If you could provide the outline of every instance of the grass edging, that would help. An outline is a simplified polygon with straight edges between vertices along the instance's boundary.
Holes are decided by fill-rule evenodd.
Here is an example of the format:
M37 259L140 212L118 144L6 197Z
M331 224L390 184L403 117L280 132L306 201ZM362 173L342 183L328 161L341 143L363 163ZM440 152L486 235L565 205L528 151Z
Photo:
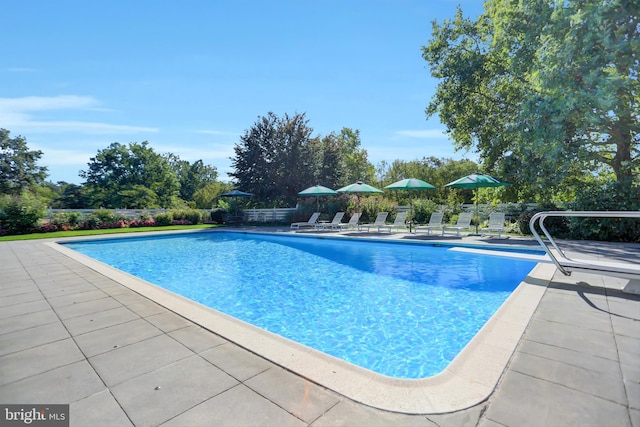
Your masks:
M59 231L43 233L36 233L17 235L12 235L0 236L0 242L5 241L32 240L52 238L71 237L97 235L131 233L144 232L165 231L178 230L197 229L221 227L221 225L213 224L198 224L194 225L179 225L161 226L145 227L123 228L112 228L106 229L84 230Z

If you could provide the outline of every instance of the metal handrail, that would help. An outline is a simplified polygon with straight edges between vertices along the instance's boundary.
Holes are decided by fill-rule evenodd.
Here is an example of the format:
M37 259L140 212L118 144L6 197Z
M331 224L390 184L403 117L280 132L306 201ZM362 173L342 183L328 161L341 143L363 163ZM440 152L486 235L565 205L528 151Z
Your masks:
M592 218L601 217L624 218L640 218L640 211L548 211L536 213L530 220L530 229L536 239L545 250L547 254L556 266L564 275L568 276L572 273L561 265L556 256L555 256L536 230L535 224L539 219L539 226L554 249L564 258L570 260L556 243L544 225L544 220L548 217L587 217Z

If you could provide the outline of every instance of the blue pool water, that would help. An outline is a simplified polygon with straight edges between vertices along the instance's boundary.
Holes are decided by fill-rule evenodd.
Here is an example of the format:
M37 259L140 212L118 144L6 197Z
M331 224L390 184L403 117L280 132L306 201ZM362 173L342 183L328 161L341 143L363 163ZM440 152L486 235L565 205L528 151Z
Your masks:
M70 243L68 247L205 305L254 325L381 374L399 378L421 378L434 375L442 371L488 320L536 264L532 261L452 251L448 248L422 245L247 234L228 232L215 232L157 237L133 238Z

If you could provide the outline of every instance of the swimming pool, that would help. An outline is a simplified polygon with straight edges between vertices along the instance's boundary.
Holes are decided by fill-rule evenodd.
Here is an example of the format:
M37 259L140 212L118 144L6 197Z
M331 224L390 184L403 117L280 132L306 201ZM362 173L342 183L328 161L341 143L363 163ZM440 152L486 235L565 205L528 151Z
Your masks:
M532 261L513 259L451 251L449 247L352 241L268 235L217 232L147 238L132 238L67 244L73 249L172 291L264 329L381 374L397 378L424 378L441 372L493 314L536 264Z

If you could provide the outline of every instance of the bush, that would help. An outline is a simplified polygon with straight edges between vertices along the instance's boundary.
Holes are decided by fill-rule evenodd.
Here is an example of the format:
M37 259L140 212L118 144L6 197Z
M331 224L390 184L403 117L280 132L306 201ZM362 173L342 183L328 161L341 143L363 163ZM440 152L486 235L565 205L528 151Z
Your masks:
M125 217L119 214L118 214L111 210L105 209L94 210L88 217L88 220L100 226L105 223L116 223L120 221L124 221Z
M570 204L570 209L577 211L640 211L640 187L628 187L622 186L616 181L603 184L584 185L577 190L576 201ZM572 239L582 239L612 241L640 242L640 220L632 218L588 218L572 217L569 223L570 234Z
M192 209L179 209L170 211L172 215L174 221L182 221L182 222L186 221L192 224L198 224L203 222L203 214L200 210Z
M219 208L215 208L210 211L209 217L210 215L210 221L216 224L222 224L224 221L225 216L227 212L225 209Z
M154 218L157 225L160 226L165 226L172 225L173 219L173 214L170 212L164 212L166 213L162 213L156 214Z
M46 215L46 207L30 195L26 194L18 197L12 196L5 196L0 199L0 228L7 234L24 234L32 232L38 225L38 224Z
M536 213L546 211L555 211L562 210L553 204L543 204L534 209L527 210L521 213L517 221L519 231L524 235L532 235L530 228L530 220ZM553 237L564 238L569 237L569 219L565 217L550 217L545 220L545 227ZM540 229L536 230L541 233Z
M421 224L428 223L430 218L433 213L439 211L440 207L433 201L429 199L419 199L413 201L413 219Z
M59 212L54 215L50 222L55 225L58 229L63 230L61 229L69 230L77 228L80 222L80 214L77 212Z

